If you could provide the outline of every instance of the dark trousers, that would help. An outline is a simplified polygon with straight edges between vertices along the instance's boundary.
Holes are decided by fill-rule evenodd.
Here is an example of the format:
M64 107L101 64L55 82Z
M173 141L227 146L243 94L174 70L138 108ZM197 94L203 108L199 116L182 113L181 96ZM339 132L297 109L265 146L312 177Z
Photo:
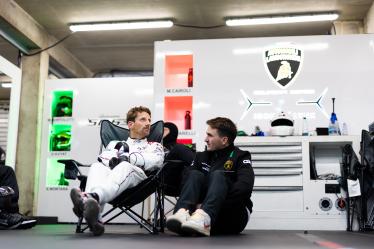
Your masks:
M185 184L183 185L180 197L176 205L175 212L181 208L189 209L192 213L196 209L196 205L200 203L203 205L201 207L210 217L213 224L223 203L226 197L228 190L228 185L223 171L214 171L207 174L196 170L191 170L188 174Z
M10 201L5 198L1 198L0 196L0 210L2 210L6 209L6 211L11 212L18 212L19 210L18 203L19 195L19 191L15 173L13 169L11 167L3 165L0 165L0 186L8 186L10 187L14 190L15 194L11 197Z
M187 177L182 189L180 197L175 207L174 212L178 211L180 208L184 208L192 212L196 210L196 205L200 203L202 204L202 209L210 216L212 225L211 232L212 235L221 234L237 234L243 231L248 221L248 213L247 209L243 203L238 203L237 205L233 205L233 203L226 203L225 200L227 196L230 185L225 176L223 171L213 171L208 174L195 170L191 170L186 177Z
M184 173L186 169L185 163L181 162L182 163L177 162L179 163L168 163L164 166L163 170L164 176L164 191L165 195L172 196L178 196L180 195L183 178Z
M238 234L242 232L245 228L248 222L249 217L247 208L243 205L232 205L232 203L228 204L224 203L221 208L215 223L211 227L211 235L224 234Z

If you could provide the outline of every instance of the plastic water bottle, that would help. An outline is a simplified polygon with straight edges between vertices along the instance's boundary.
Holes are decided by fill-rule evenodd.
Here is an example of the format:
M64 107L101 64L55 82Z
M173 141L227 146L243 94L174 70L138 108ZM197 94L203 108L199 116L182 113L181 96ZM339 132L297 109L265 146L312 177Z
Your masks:
M307 121L306 117L303 117L302 124L302 136L308 136L309 134L308 124Z
M328 131L329 135L340 135L340 131L338 121L336 120L330 120L329 126L328 127Z
M335 98L332 98L333 108L333 112L331 113L330 122L328 127L328 131L329 135L339 135L341 134L339 125L336 113L335 112Z
M342 125L342 135L348 135L348 128L346 123L344 122Z

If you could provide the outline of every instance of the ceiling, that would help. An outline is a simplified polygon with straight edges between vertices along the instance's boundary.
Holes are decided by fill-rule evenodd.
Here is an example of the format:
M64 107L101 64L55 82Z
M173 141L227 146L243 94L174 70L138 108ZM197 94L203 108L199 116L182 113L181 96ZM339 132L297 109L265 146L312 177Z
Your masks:
M78 0L15 0L15 2L29 14L51 34L60 39L69 34L68 23L156 19L165 19L172 18L177 24L199 26L209 26L224 25L225 18L230 17L315 12L336 11L340 13L339 21L362 21L365 17L374 0L208 0ZM228 27L224 26L210 29L174 26L168 29L80 32L75 33L62 43L68 50L95 74L117 71L153 71L153 47L155 41L226 38L280 36L309 35L329 34L332 24L327 21L303 24L272 25L237 27ZM0 55L15 63L17 62L18 50L1 38L0 43Z

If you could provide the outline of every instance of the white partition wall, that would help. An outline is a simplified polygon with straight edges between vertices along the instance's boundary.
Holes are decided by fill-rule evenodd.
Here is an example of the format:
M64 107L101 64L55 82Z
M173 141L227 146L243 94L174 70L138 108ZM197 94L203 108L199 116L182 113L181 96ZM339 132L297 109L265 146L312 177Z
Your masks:
M252 199L254 203L254 212L247 228L260 229L293 229L346 230L346 213L342 203L345 193L340 187L336 178L329 180L317 179L313 177L310 169L311 160L319 172L335 173L340 172L341 148L346 144L352 144L357 152L359 137L362 129L366 129L373 120L374 99L373 95L374 35L350 35L348 36L310 36L179 41L156 42L154 75L155 79L155 114L157 118L176 123L179 129L179 136L189 143L196 143L198 150L203 150L206 125L206 120L219 116L229 117L236 123L239 129L249 134L253 133L255 126L260 126L267 134L270 129L270 120L278 113L282 111L290 115L295 121L295 136L285 137L239 137L236 142L244 149L252 152L256 179ZM345 123L350 136L323 136L301 137L301 124L304 116L307 120L308 129L311 133L317 127L328 127L330 115L332 111L332 98L336 98L335 109L340 124Z
M10 99L9 110L7 142L6 155L6 165L11 166L13 169L15 166L16 152L18 131L19 109L21 89L21 76L22 74L20 69L16 66L11 63L1 56L0 57L0 71L6 75L10 78L12 83L12 87Z
M84 164L89 164L95 161L98 155L100 143L99 131L100 120L107 119L121 126L125 126L126 113L131 107L141 105L146 106L153 110L153 77L128 77L124 78L67 79L48 80L45 85L43 112L43 123L39 183L38 206L37 216L57 216L60 222L75 222L76 218L73 213L69 194L70 188L79 186L79 181L67 181L63 176L64 166L56 161L62 159L74 159ZM125 218L117 220L123 222L130 222Z
M331 98L336 97L335 111L341 125L344 121L347 125L349 134L357 135L373 121L372 109L374 102L370 89L372 89L374 57L374 35L350 35L346 36L316 36L228 39L155 42L155 101L157 118L177 123L183 137L193 139L199 149L203 148L203 142L206 120L218 116L227 116L236 122L239 129L251 134L257 124L266 132L270 127L269 120L277 113L283 111L290 114L295 120L295 134L301 134L301 121L303 117L307 118L310 131L318 127L327 127L332 109ZM191 128L184 129L186 112L190 111ZM190 68L193 73L193 85L189 80Z

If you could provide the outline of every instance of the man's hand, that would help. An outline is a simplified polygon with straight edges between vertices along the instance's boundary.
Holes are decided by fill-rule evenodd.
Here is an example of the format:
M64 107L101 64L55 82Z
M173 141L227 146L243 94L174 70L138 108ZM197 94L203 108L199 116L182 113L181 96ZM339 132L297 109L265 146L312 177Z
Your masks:
M112 169L122 162L127 161L128 163L129 159L128 156L124 154L123 154L118 157L114 157L111 159L110 159L109 163L109 167Z
M4 197L13 195L15 193L13 189L11 187L7 186L0 186L0 197Z
M115 145L114 150L115 148L118 152L118 154L128 153L129 151L129 145L124 141L120 141L122 142L119 142Z

